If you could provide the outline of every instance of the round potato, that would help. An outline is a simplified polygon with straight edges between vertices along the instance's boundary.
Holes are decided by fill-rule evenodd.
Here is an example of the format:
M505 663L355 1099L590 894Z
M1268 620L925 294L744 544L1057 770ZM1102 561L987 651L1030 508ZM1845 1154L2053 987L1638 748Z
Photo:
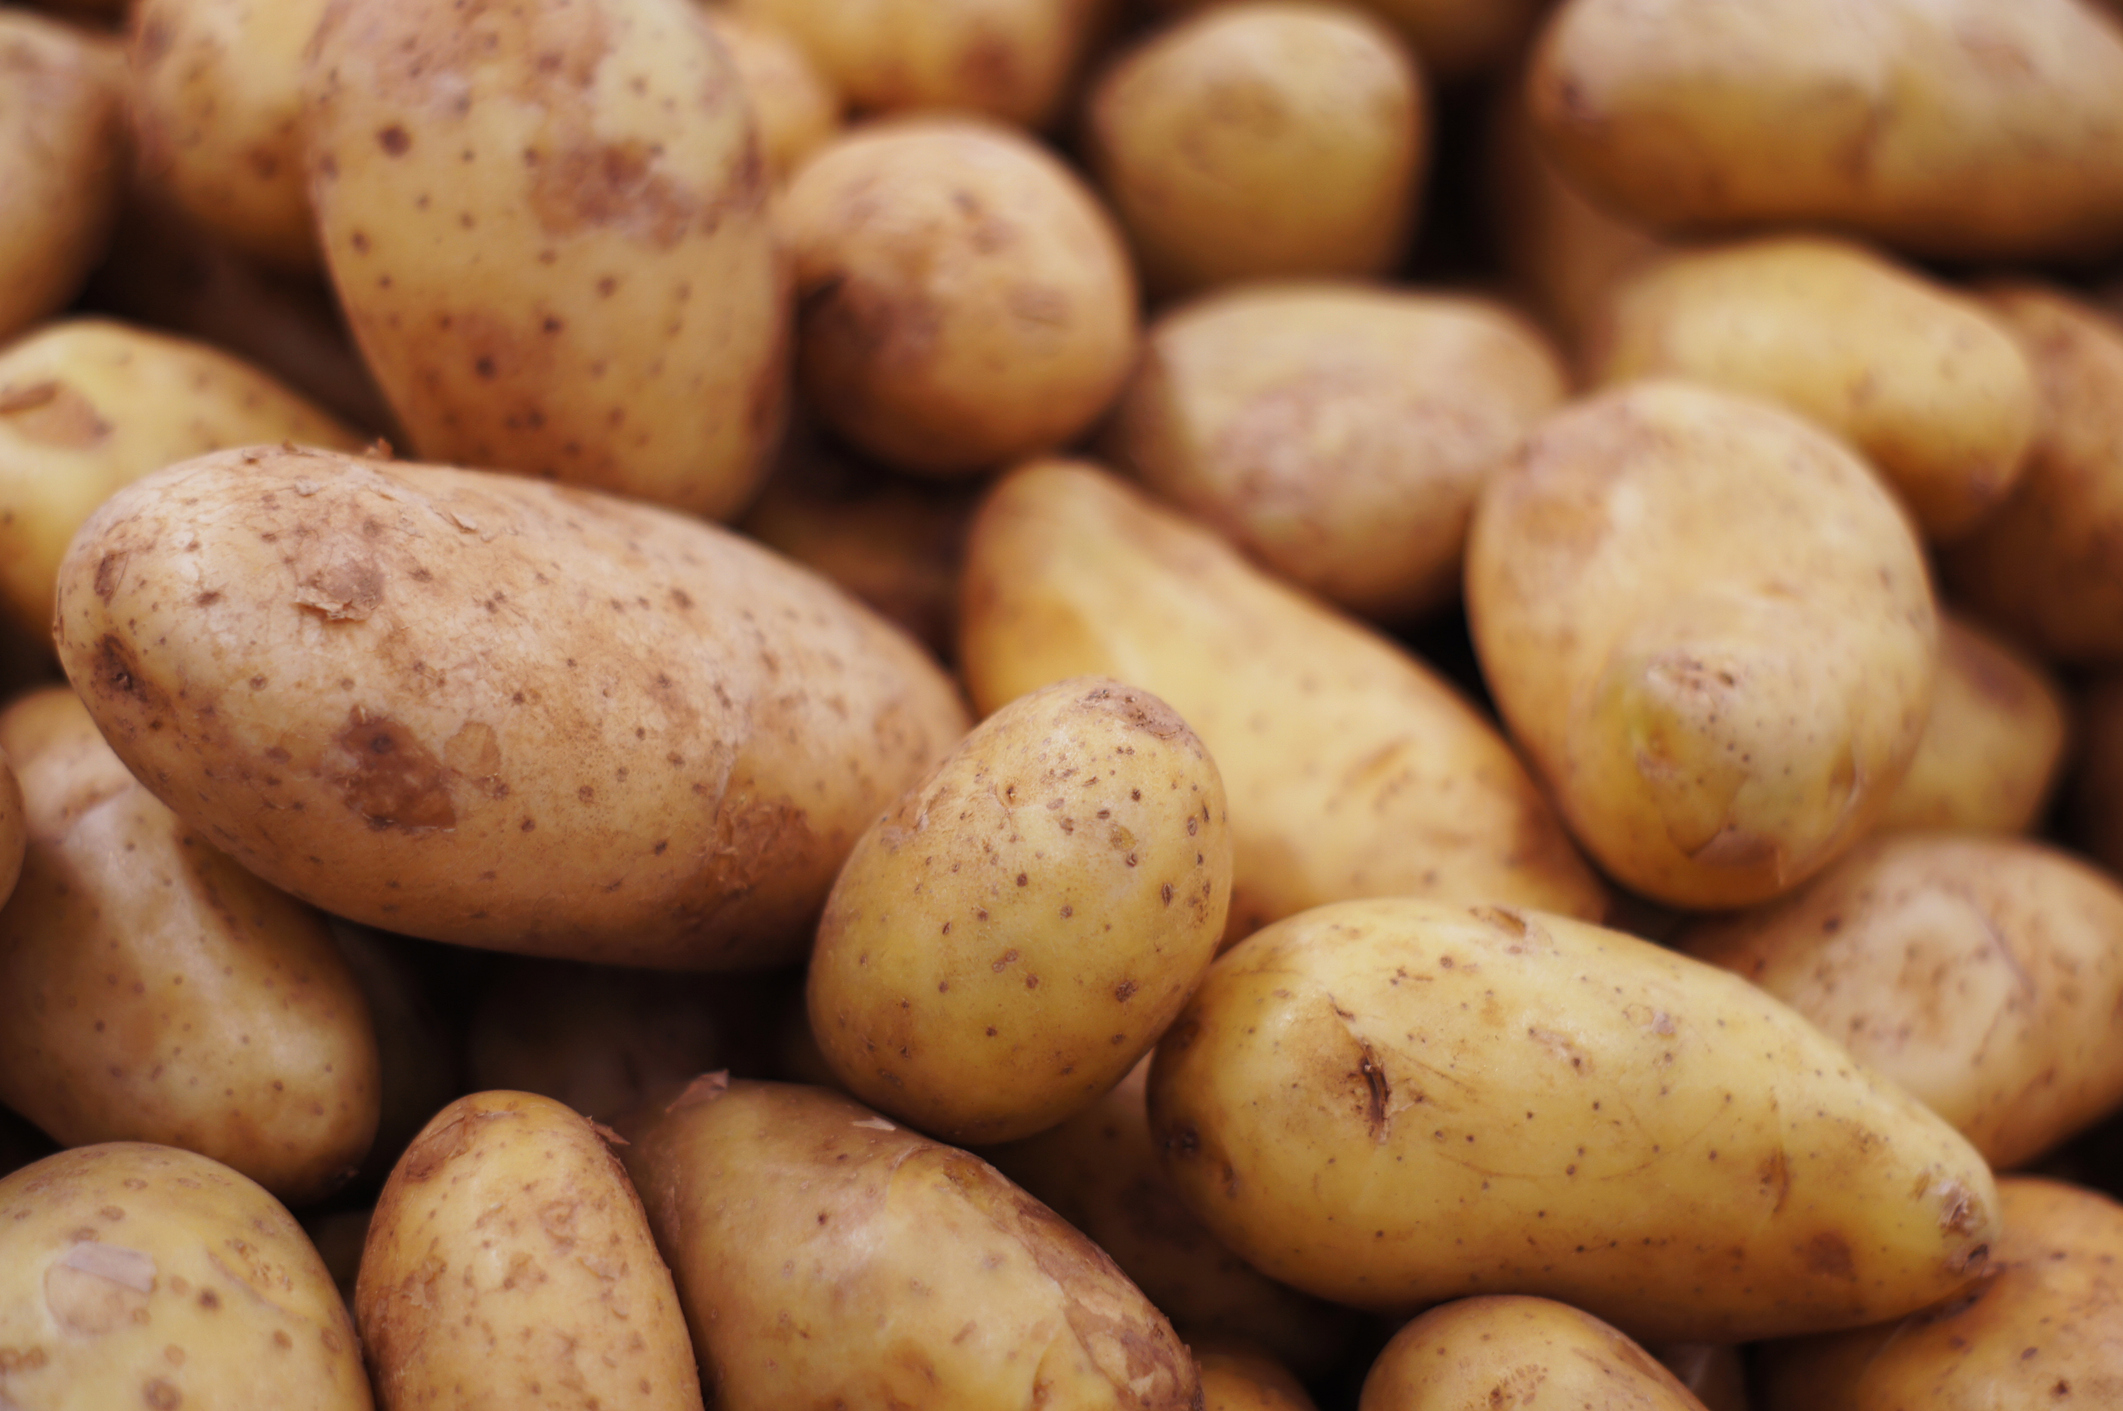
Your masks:
M1409 239L1428 158L1428 129L1421 72L1396 37L1374 19L1346 6L1271 2L1216 6L1153 37L1123 55L1098 81L1088 101L1086 159L1125 228L1151 292L1171 295L1248 278L1382 274L1397 262Z
M1300 1382L1284 1367L1267 1357L1242 1351L1218 1349L1194 1349L1203 1393L1203 1411L1315 1411L1315 1404Z
M1136 292L1127 257L1109 218L1074 173L1042 148L1014 131L963 118L929 118L868 125L824 147L792 178L777 209L778 227L794 262L798 303L798 375L811 406L854 445L899 469L942 475L973 472L1059 446L1085 430L1115 396L1137 353Z
M769 21L718 5L704 5L701 14L726 51L752 107L759 134L761 153L771 180L784 180L810 152L830 139L841 127L843 99L788 31Z
M1323 283L1247 286L1206 297L1159 319L1147 333L1145 357L1120 400L1105 444L1117 464L1131 470L1156 494L1217 529L1270 571L1360 614L1392 620L1412 617L1458 596L1467 523L1486 475L1567 391L1563 368L1545 340L1520 317L1489 301Z
M1463 1299L1433 1309L1404 1326L1373 1365L1363 1387L1359 1411L1452 1411L1479 1406L1571 1409L1575 1411L1702 1411L1702 1403L1645 1350L1608 1324L1568 1305L1534 1297L1498 1296Z

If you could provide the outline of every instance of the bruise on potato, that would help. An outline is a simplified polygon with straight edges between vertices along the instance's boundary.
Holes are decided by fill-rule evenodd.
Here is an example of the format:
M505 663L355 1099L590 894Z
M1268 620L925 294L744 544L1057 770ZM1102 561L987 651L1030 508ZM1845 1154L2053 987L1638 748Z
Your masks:
M1530 1411L1703 1411L1702 1403L1651 1355L1612 1326L1569 1305L1534 1297L1492 1296L1448 1302L1409 1322L1388 1344L1366 1377L1358 1411L1441 1411L1466 1407L1523 1407Z

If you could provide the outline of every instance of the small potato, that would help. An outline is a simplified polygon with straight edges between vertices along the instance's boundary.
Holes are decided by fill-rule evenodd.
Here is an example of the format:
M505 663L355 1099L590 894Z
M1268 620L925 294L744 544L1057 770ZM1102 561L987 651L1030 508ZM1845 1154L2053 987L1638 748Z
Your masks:
M252 877L190 829L127 773L72 692L57 687L22 698L0 715L0 747L20 772L29 836L21 880L0 916L0 1098L66 1145L138 1139L198 1151L243 1173L293 1206L321 1198L352 1177L375 1135L379 1113L378 1040L359 986L331 942L323 918Z
M215 348L98 318L54 322L0 352L0 592L13 619L40 637L50 637L57 569L73 536L92 511L118 489L173 462L229 446L285 442L349 450L361 446L356 433L259 370Z
M1594 386L1652 377L1679 377L1761 398L1797 413L1850 441L1885 478L1934 543L1963 537L2004 502L2027 461L2037 431L2039 398L2032 370L2007 328L1979 304L1849 242L1799 236L1770 238L1672 256L1615 288L1589 340L1585 366Z
M271 1195L235 1171L192 1152L147 1144L112 1143L61 1151L0 1181L0 1405L45 1411L257 1407L289 1411L370 1411L372 1401L351 1319L322 1261L292 1217Z
M1746 905L1790 890L1869 829L1908 768L1924 729L1936 673L1936 615L1925 561L1909 520L1867 466L1832 437L1773 407L1680 382L1644 382L1582 402L1550 418L1489 482L1470 533L1466 595L1473 638L1499 709L1579 839L1615 879L1659 902L1698 909Z
M1523 1293L1564 1300L1644 1340L1731 1342L1874 1322L1939 1300L1979 1274L1998 1221L1990 1171L1965 1140L1901 1089L1863 1069L1792 1010L1735 976L1614 931L1539 913L1391 898L1321 906L1246 939L1223 956L1159 1047L1148 1082L1151 1125L1179 1193L1219 1238L1262 1272L1319 1296L1391 1313L1466 1294Z
M1603 1321L1567 1305L1542 1298L1499 1296L1462 1299L1433 1309L1404 1326L1374 1364L1364 1384L1358 1411L1458 1411L1479 1406L1535 1411L1703 1411L1702 1403L1640 1346Z
M758 130L762 157L772 181L784 181L809 153L829 140L842 127L842 97L791 35L775 23L717 5L703 5L702 14L712 32L723 45L751 104Z
M1099 1411L1183 1411L1201 1406L1197 1373L1170 1326L1097 1247L976 1157L916 1135L839 1095L812 1088L737 1082L713 1074L620 1125L628 1143L621 1151L678 1283L700 1362L721 1411L783 1411L791 1407L947 1407L957 1411L1014 1411L1041 1406Z
M1150 291L1169 295L1250 278L1384 274L1398 261L1408 241L1429 156L1424 87L1416 64L1393 34L1368 15L1342 6L1275 2L1214 6L1129 50L1098 80L1088 101L1086 160L1126 230Z
M1148 330L1146 356L1121 397L1105 446L1156 494L1217 529L1270 571L1362 615L1404 620L1457 597L1467 524L1483 481L1533 424L1563 400L1567 385L1558 357L1522 318L1489 301L1322 283L1243 287L1209 296L1164 316Z
M357 1276L355 1305L365 1356L382 1406L577 1406L649 1411L702 1411L702 1390L671 1274L657 1254L642 1206L619 1161L590 1121L551 1100L528 1094L487 1091L462 1098L437 1114L394 1170L372 1214Z
M1059 446L1080 434L1107 408L1135 359L1138 334L1135 287L1125 252L1108 216L1076 176L1049 152L1014 131L966 119L932 118L868 125L824 147L792 178L777 208L777 226L793 258L798 302L798 377L812 407L853 444L898 469L938 475L970 473Z
M1798 893L1742 916L1697 924L1678 940L1687 953L1740 974L1800 1012L1860 1061L1903 1087L1952 1124L1999 1170L2020 1167L2123 1103L2123 936L2123 884L2067 855L2029 840L1909 833L1870 839Z
M1196 1348L1196 1356L1203 1396L1203 1411L1316 1411L1315 1404L1302 1385L1288 1370L1270 1358L1245 1352Z

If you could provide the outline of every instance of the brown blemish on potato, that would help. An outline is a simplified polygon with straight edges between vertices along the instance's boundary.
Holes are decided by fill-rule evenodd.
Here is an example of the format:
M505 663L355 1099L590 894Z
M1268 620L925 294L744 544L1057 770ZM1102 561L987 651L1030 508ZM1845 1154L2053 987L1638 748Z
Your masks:
M1371 1046L1360 1039L1358 1073L1366 1087L1365 1119L1367 1128L1375 1144L1383 1144L1386 1139L1389 1122L1390 1083Z
M457 820L449 792L449 771L408 729L386 717L371 718L357 705L336 740L353 760L352 768L334 778L346 805L376 828L453 828Z
M93 686L99 695L131 698L149 718L159 719L167 713L169 702L167 695L142 677L129 647L115 635L106 633L99 641L94 667Z
M729 1093L730 1075L726 1069L695 1077L663 1110L667 1115L716 1101Z
M1124 688L1102 686L1089 691L1079 699L1084 706L1115 716L1131 726L1143 730L1161 740L1168 740L1191 734L1184 720L1160 699L1146 692Z
M143 1399L146 1405L157 1411L172 1411L182 1405L184 1399L178 1389L165 1379L155 1378L146 1382L143 1387Z
M108 437L112 429L84 394L69 384L47 379L18 389L0 389L0 413L9 429L26 441L64 449L87 449Z
M712 230L720 218L721 206L704 201L699 193L657 168L659 148L632 138L623 142L573 145L535 163L529 204L546 232L562 236L590 228L622 228L660 249L670 249L694 229Z
M1815 1235L1804 1248L1803 1254L1806 1267L1812 1273L1827 1278L1855 1280L1856 1276L1852 1252L1848 1243L1841 1235L1831 1231L1824 1231Z
M382 569L373 557L363 554L343 554L310 573L296 587L293 596L297 605L317 611L330 620L366 620L383 601L385 581Z
M393 157L403 156L409 150L412 144L411 138L403 126L394 123L378 131L377 136L378 143L384 152Z

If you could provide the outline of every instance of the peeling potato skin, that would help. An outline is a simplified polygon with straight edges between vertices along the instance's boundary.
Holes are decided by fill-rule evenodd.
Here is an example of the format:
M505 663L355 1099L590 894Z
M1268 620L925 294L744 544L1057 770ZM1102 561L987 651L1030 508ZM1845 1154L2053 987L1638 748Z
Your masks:
M1761 1411L1988 1411L2001 1407L2105 1407L2123 1404L2123 1336L2117 1332L2123 1304L2123 1208L2104 1195L2049 1180L2015 1177L1999 1181L2005 1235L1993 1251L1994 1274L1960 1296L1891 1324L1757 1349Z
M1456 1411L1477 1406L1522 1408L1531 1411L1702 1411L1702 1403L1642 1348L1604 1322L1567 1305L1542 1298L1501 1296L1464 1299L1435 1308L1405 1325L1374 1363L1363 1389L1358 1411Z
M395 1168L374 1210L360 1260L354 1303L370 1374L384 1407L504 1408L563 1404L623 1411L702 1411L702 1390L671 1274L657 1253L642 1206L618 1158L589 1120L549 1099L523 1093L485 1092L462 1097L436 1115Z
M225 1166L193 1153L150 1144L111 1143L65 1150L0 1179L0 1405L48 1411L110 1411L114 1408L271 1407L299 1411L370 1411L372 1404L352 1321L320 1257L287 1211L261 1188Z
M210 846L127 773L71 690L59 687L22 697L0 717L0 746L20 770L30 835L21 880L0 916L0 1099L68 1146L115 1140L148 1141L197 1151L239 1171L293 1206L318 1200L351 1178L376 1135L380 1098L379 1056L369 1008L319 915L257 880Z
M576 0L535 6L475 0L460 8L407 0L333 0L309 52L305 90L311 187L329 270L366 361L425 459L522 471L725 518L740 510L761 477L786 415L789 339L788 281L767 219L768 178L741 80L689 0Z
M824 582L715 527L647 506L504 475L257 447L188 461L119 493L85 527L60 577L59 653L120 757L181 816L257 875L335 914L404 934L532 954L674 969L744 969L796 958L842 859L864 827L967 728L954 688L916 646Z
M1318 903L1365 895L1426 895L1472 903L1496 901L1588 916L1603 915L1607 896L1498 732L1426 666L1385 640L1254 569L1215 534L1158 506L1088 462L1046 461L1019 468L990 490L975 518L962 585L961 662L974 703L984 712L1053 681L1084 674L1108 675L1150 689L1182 714L1216 759L1233 813L1234 883L1227 941Z
M1732 1342L1876 1322L1948 1295L1979 1272L1998 1225L1991 1173L1967 1142L1900 1089L1862 1069L1791 1010L1734 976L1617 932L1538 913L1387 898L1321 907L1247 939L1224 956L1157 1050L1148 1085L1151 1127L1179 1193L1218 1237L1261 1271L1321 1297L1391 1313L1458 1296L1516 1292L1564 1300L1644 1340ZM1620 1200L1622 1191L1657 1191L1654 1200Z
M619 1124L630 1144L621 1151L674 1273L703 1368L719 1411L776 1411L791 1406L939 1406L1010 1411L1039 1406L1127 1411L1202 1411L1194 1363L1165 1320L1096 1246L976 1157L908 1132L853 1101L820 1089L729 1080L713 1074Z

